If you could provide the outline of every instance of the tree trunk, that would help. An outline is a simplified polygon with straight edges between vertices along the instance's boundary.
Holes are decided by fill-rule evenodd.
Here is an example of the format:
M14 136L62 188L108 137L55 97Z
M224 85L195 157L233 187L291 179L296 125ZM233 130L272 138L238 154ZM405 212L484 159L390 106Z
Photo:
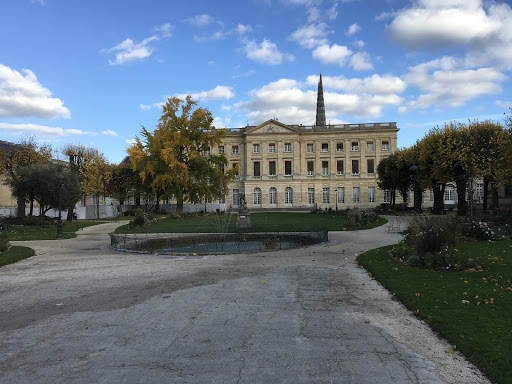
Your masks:
M499 203L498 186L494 183L492 183L492 200L493 214L495 217L498 213L499 209Z
M95 218L99 219L100 218L99 211L99 195L97 199L96 210L96 215L97 217Z
M433 212L434 214L439 215L443 213L444 209L443 194L444 196L444 185L438 185L433 190L434 197Z
M29 216L33 216L34 200L34 199L32 196L30 199L30 211Z
M18 198L17 203L17 216L18 218L25 217L25 202L23 198Z
M155 194L156 202L156 211L157 213L160 212L160 204L159 200L160 198L160 194L158 193Z
M136 196L135 201L136 208L140 208L141 199L140 194Z
M487 212L488 194L489 179L486 177L484 177L483 182L483 212Z
M182 197L181 199L177 200L177 205L176 214L177 216L181 216L183 212L183 209L184 201Z
M457 186L457 196L458 200L457 204L457 216L466 216L467 212L466 193L466 183L460 182Z

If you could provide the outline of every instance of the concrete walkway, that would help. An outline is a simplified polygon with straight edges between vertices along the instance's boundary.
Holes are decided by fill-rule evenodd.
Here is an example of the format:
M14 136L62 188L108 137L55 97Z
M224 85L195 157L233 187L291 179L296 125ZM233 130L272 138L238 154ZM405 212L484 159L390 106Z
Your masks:
M36 249L37 256L0 268L0 382L5 383L406 383L488 383L483 377L458 354L444 353L449 347L398 303L354 261L357 254L373 248L398 242L399 235L386 233L384 227L366 231L330 233L330 243L296 250L251 254L176 258L161 256L118 253L110 250L108 234L118 225L114 223L85 228L76 239L53 241L22 242Z

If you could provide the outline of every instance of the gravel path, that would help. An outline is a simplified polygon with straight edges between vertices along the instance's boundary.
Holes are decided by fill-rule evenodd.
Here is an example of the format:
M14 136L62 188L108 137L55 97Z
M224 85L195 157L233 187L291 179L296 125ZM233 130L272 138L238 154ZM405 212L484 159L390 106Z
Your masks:
M399 241L399 235L387 233L383 227L365 231L330 232L330 243L300 249L239 255L173 257L120 253L110 250L108 234L119 224L111 223L85 228L76 239L53 241L22 242L36 250L36 256L0 269L0 383L362 383L487 383L486 379L457 353L449 354L443 352L450 347L419 321L354 262L360 252Z

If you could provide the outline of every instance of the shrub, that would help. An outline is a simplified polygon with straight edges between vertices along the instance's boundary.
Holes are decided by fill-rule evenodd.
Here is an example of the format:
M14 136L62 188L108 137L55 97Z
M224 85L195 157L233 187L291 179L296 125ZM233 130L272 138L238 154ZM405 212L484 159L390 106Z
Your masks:
M349 224L350 226L354 226L359 225L362 219L362 212L361 210L356 208L357 209L349 210L347 211L347 215L349 220Z
M424 216L416 216L410 223L406 238L409 245L413 247L416 252L419 256L423 256L429 252L435 253L440 252L448 246L455 244L457 237L456 231L454 231L455 224L452 219L446 217Z
M402 241L399 243L389 251L389 254L398 260L403 262L404 261L408 260L411 255L413 252L413 248L408 245L405 241Z
M144 211L140 209L136 209L132 212L134 212L134 219L130 222L130 226L139 227L143 227L150 224L151 222L155 220L154 214L152 212Z
M497 240L497 234L489 227L487 223L479 221L479 222L475 221L471 221L466 224L464 231L464 235L472 239L477 240L483 241L492 240Z
M8 251L10 247L9 238L4 234L0 234L0 253Z

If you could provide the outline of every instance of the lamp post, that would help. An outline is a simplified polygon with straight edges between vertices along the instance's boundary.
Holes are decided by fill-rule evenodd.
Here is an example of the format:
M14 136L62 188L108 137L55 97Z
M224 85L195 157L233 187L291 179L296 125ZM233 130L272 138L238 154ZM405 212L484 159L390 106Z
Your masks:
M336 194L335 195L336 211L338 211L338 188L336 188L335 191Z
M57 225L57 239L59 239L63 237L63 228L61 216L61 211L62 213L61 206L61 197L63 185L64 176L62 174L58 174L56 177L57 180L59 185L59 213Z
M413 209L415 214L418 213L417 200L417 196L416 179L417 175L418 167L414 165L412 165L409 169L411 179L413 180L413 200L414 204L413 205Z

